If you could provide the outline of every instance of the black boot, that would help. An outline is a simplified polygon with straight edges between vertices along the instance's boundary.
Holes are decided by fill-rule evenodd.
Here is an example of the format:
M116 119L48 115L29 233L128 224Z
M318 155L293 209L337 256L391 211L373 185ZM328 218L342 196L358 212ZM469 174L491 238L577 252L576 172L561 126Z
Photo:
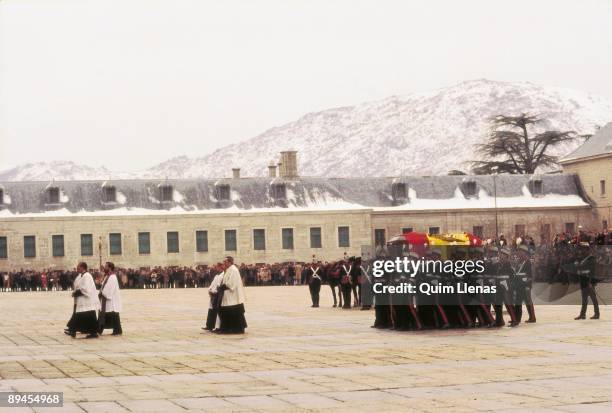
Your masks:
M526 323L535 323L536 321L535 310L533 304L529 304L531 305L527 305L527 309L529 317L527 321L526 319Z

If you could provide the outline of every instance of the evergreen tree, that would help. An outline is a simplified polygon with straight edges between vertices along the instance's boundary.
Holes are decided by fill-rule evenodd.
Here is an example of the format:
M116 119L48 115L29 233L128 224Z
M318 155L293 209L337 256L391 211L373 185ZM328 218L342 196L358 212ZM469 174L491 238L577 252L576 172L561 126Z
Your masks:
M508 173L513 174L533 174L537 168L554 165L558 158L547 153L549 149L563 142L577 139L574 131L546 131L539 133L533 133L534 126L543 120L537 116L524 113L518 116L499 115L491 119L492 125L491 133L486 143L477 146L477 153L483 156L484 160L474 161L472 165L472 173L479 174Z

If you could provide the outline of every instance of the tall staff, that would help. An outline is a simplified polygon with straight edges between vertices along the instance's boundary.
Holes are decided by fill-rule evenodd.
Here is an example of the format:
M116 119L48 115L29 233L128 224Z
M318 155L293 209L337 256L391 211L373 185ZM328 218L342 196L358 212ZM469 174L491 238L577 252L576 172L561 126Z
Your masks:
M98 248L99 252L99 267L102 268L102 236L99 236Z

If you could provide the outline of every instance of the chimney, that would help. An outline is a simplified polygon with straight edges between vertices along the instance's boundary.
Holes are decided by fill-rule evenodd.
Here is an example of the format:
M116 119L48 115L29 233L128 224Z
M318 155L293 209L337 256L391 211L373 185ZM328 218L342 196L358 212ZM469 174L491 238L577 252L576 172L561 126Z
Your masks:
M271 179L272 178L276 177L276 166L272 161L268 166L268 175Z
M283 166L282 162L279 161L277 164L277 176L282 177L284 174L283 170Z
M240 168L232 168L232 173L233 179L240 179Z
M281 151L281 159L282 167L280 171L280 176L284 178L294 178L298 177L297 160L297 151Z

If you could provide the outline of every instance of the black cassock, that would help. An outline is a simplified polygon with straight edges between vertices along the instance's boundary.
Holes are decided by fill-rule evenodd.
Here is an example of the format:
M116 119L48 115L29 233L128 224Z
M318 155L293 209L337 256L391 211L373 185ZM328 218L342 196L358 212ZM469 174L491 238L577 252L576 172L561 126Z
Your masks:
M79 332L89 334L96 334L98 325L95 309L90 311L80 312L75 312L72 316L67 325L68 330L75 332Z
M218 292L213 295L212 300L212 308L209 308L207 316L206 325L206 329L211 330L211 331L215 328L217 316L218 316L221 303L223 296L223 290L218 290Z

